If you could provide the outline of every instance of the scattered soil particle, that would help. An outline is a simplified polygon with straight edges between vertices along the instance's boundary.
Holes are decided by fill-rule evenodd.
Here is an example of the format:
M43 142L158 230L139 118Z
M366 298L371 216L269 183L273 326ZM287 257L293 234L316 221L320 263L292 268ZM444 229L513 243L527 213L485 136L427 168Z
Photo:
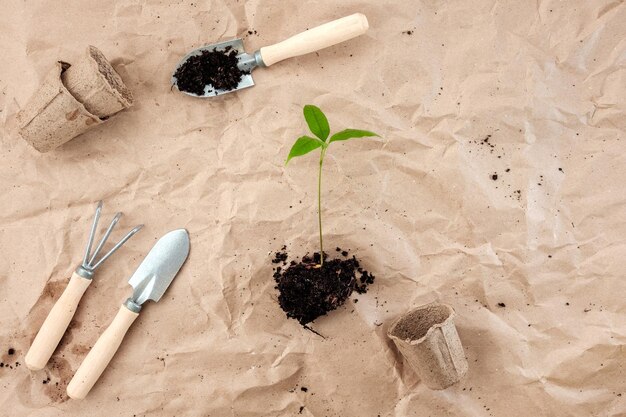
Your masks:
M281 263L282 261L283 265L286 261L288 257L287 253L285 252L276 252L275 257L272 261L272 263L276 263L274 264Z
M511 195L512 198L517 199L517 201L521 201L521 190L515 190Z
M14 355L15 353L15 349L13 348L9 348L8 350L8 354L10 355Z
M306 393L308 390L308 388L303 386L302 388L301 386L301 391Z
M491 140L492 135L487 135L481 140L474 140L473 143L483 145L485 145L489 147L493 150L496 146L495 144L490 143L490 138Z
M328 254L324 253L324 266L320 267L321 255L317 252L312 256L304 256L300 262L291 261L287 268L275 267L273 276L277 284L275 288L279 291L278 301L280 306L286 313L287 317L296 319L304 326L319 317L343 305L354 291L360 294L366 293L368 285L374 282L375 277L361 267L355 256L343 259L328 259ZM286 252L277 252L273 263L284 262L287 256Z
M198 55L192 56L182 65L177 69L174 75L177 79L178 90L200 95L204 94L205 86L209 85L217 95L217 90L224 90L228 91L236 88L244 75L249 73L243 71L238 68L237 52L230 47L228 47L222 51L210 51L204 50Z
M505 303L501 302L500 301L497 305L502 308L506 307Z
M504 147L496 144L491 134L487 134L481 138L469 140L468 144L473 144L479 146L479 149L487 149L489 154L493 154L498 159L503 160L506 155ZM493 172L487 175L493 181L506 181L504 174L500 174L497 172ZM510 198L521 202L521 195L514 193L505 196L506 198ZM512 184L504 182L504 184L498 183L495 187L496 189L503 187L512 188ZM511 173L511 168L504 168L504 173ZM467 150L471 154L473 150Z

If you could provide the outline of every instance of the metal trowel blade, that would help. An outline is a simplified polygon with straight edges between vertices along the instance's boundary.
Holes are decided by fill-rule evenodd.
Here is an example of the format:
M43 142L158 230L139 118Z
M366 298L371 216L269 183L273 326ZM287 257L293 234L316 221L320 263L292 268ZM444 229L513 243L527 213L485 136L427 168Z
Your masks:
M190 57L199 55L204 51L222 51L229 47L237 52L238 66L241 70L248 72L242 78L238 85L235 89L229 90L214 89L211 85L205 85L204 95L198 95L190 92L182 91L181 92L188 95L196 97L213 97L237 91L246 88L254 86L254 82L251 73L252 69L257 66L254 54L249 54L245 52L242 39L236 39L228 41L204 46L192 51L183 58L178 64L173 73L171 80L172 85L177 87L177 79L174 75L177 71Z
M135 304L141 305L148 300L159 301L187 258L189 251L189 235L185 229L179 229L168 233L159 239L135 272L130 279L129 283L134 289L132 300Z

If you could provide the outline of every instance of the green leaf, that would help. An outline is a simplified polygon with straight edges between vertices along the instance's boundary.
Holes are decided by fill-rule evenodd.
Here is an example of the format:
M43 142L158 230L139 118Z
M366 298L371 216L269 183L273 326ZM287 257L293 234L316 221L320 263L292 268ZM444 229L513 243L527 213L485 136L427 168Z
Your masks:
M292 158L304 155L316 149L325 145L320 139L307 136L303 136L298 138L292 147L285 163L286 166Z
M310 129L313 134L323 141L326 141L330 133L329 123L326 117L322 111L317 107L313 105L305 105L303 110L304 116Z
M346 129L335 134L330 138L329 143L336 141L340 141L347 140L353 138L369 137L374 136L380 136L373 132L363 130L351 129Z

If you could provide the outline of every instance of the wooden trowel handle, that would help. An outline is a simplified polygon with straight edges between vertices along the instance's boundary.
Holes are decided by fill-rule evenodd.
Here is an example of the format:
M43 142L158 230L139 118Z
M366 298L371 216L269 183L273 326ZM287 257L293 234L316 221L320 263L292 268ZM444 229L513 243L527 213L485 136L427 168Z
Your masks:
M358 13L335 20L301 33L279 43L261 48L260 53L265 65L268 66L285 59L305 54L326 48L358 36L366 32L369 26L366 16L360 13Z
M127 331L138 315L122 305L119 310L113 321L100 337L85 358L67 387L67 393L71 399L84 399L105 369L118 349Z
M74 315L80 300L91 281L78 275L74 272L68 284L68 285L49 313L33 342L25 358L25 362L27 367L32 370L42 370L49 360L61 339Z

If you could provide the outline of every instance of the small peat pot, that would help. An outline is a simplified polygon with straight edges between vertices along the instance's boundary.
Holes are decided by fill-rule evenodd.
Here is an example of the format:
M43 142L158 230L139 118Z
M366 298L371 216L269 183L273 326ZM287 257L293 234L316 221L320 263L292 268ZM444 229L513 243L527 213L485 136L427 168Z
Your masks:
M466 373L468 369L468 364L464 354L463 348L453 321L455 314L453 309L446 304L431 303L413 309L399 317L388 330L388 334L411 367L428 387L435 390L442 390L458 382Z
M62 75L63 84L78 101L82 103L89 112L103 119L131 106L133 102L133 96L118 74L100 50L93 46L89 46L81 59L76 63L70 66Z
M44 153L56 148L93 127L102 123L101 119L87 110L67 89L62 83L61 75L70 65L59 61L48 74L37 92L17 115L20 136L39 152Z
M97 48L90 46L83 57L74 65L59 61L46 77L36 93L31 98L17 115L20 136L38 151L44 153L54 149L94 127L101 124L112 115L131 106L133 101L132 95L112 66Z

